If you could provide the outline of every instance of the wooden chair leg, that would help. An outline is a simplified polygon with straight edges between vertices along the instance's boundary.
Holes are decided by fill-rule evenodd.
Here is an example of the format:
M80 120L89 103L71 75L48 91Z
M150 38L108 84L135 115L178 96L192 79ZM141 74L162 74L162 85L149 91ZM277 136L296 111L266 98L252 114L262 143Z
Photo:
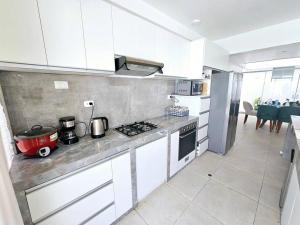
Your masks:
M260 125L261 121L261 119L260 118L257 118L256 127L257 130Z
M244 124L247 122L248 116L246 113L244 119Z
M268 120L263 119L263 120L259 127L262 128L265 124L267 121Z
M273 122L274 121L270 120L270 132L272 132L273 126Z
M277 132L278 134L280 130L282 125L282 121L277 121Z

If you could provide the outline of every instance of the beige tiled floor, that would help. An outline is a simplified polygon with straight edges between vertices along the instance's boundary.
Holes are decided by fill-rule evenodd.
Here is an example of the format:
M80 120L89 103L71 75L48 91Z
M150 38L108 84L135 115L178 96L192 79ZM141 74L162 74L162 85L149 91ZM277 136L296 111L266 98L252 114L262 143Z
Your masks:
M119 223L119 225L169 225L173 224L180 225L280 225L280 216L278 204L281 186L283 182L284 176L288 168L288 163L280 157L279 152L282 147L286 127L284 126L279 134L268 132L268 126L255 131L255 118L249 117L247 124L243 126L242 122L243 118L240 116L238 129L235 144L231 151L225 156L220 156L211 152L207 152L203 155L195 160L167 183L158 188L143 201L139 203L138 207L126 216ZM212 174L211 178L207 174Z

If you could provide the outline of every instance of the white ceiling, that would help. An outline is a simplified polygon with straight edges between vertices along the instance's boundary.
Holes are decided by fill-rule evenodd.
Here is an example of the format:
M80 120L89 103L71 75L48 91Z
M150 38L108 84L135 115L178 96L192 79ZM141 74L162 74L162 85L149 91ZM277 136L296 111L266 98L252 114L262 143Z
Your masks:
M280 23L295 19L300 17L300 0L142 0L151 5L169 16L202 35L210 39L215 40L221 39L241 33ZM200 23L196 24L192 24L193 19L199 19Z

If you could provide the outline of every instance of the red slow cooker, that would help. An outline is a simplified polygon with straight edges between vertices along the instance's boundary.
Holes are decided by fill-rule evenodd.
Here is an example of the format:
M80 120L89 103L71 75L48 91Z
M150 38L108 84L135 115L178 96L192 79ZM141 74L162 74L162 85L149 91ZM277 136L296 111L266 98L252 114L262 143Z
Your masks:
M40 125L35 125L29 130L23 131L19 133L17 133L14 137L17 146L20 151L25 155L30 156L34 156L38 155L39 156L44 157L48 156L51 152L51 150L55 149L57 145L58 138L57 129L52 127L43 127Z

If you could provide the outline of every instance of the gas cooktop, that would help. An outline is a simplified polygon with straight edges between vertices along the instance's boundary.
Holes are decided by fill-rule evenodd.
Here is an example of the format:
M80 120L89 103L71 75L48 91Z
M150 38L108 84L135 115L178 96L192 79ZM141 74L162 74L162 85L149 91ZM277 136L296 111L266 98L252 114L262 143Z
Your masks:
M125 125L118 127L114 129L130 137L133 136L149 131L157 128L158 126L149 122L141 121L142 122L136 122L131 124Z

